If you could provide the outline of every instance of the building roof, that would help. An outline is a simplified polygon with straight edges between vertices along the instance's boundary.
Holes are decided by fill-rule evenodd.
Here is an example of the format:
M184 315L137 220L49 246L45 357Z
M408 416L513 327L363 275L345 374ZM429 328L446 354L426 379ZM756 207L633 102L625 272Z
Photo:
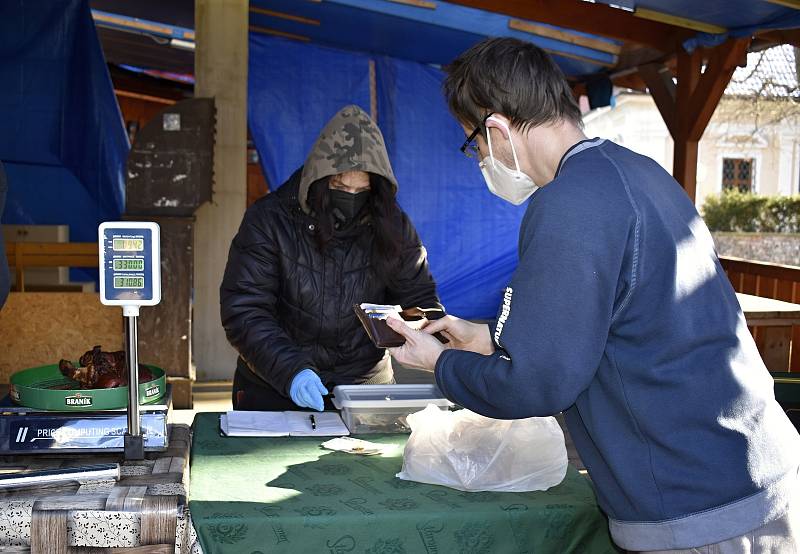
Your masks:
M737 68L725 92L729 96L761 96L767 98L800 98L800 88L798 84L796 49L789 45L783 45L756 52L748 53L747 66Z
M434 64L447 64L465 49L488 36L510 36L528 40L550 52L565 74L575 82L587 82L599 76L622 74L673 53L680 47L714 46L728 38L755 37L755 47L790 42L800 45L800 6L796 0L559 0L448 0L332 0L309 2L294 0L250 0L249 5L249 31L316 43L321 45ZM194 47L194 0L90 0L108 62L179 73L193 72L193 54L179 49Z

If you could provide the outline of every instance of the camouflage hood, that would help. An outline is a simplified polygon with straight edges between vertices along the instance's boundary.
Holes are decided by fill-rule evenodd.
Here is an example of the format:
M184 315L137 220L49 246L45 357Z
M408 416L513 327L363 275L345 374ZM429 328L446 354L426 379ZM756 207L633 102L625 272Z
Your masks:
M300 205L305 212L309 213L308 194L311 184L320 179L348 171L358 170L377 174L386 178L397 191L397 182L390 163L381 131L369 116L359 106L349 105L340 110L326 125L315 142L305 162L299 186L298 197Z

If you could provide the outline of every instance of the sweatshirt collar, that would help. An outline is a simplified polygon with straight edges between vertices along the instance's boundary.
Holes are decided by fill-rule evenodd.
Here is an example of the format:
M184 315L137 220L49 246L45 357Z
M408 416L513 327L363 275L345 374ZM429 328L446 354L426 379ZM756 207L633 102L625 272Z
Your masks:
M602 145L607 140L602 138L594 138L590 139L585 139L576 143L567 150L562 157L559 163L555 176L558 177L564 165L568 159L586 150Z

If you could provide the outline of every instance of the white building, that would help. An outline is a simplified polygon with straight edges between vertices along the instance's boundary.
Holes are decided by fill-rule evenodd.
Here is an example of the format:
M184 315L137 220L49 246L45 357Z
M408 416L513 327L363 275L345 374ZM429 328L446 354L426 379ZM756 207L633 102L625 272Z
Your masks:
M800 193L800 92L798 85L795 49L790 46L780 46L758 53L749 53L747 67L737 69L699 145L696 204L700 208L708 195L718 194L725 188L735 188L765 195L788 195ZM611 107L601 108L588 113L584 118L587 136L607 138L655 160L671 173L673 162L673 141L652 98L648 94L619 90L615 96Z

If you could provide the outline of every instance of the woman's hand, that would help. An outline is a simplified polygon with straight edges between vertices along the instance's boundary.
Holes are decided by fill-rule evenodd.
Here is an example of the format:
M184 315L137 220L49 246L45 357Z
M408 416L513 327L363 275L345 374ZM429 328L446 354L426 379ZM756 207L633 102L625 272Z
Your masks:
M324 401L323 396L329 393L314 370L307 368L299 372L293 379L290 386L290 397L294 403L300 407L307 408L311 408L318 411L324 411Z
M439 332L450 342L445 346L452 348L470 351L485 355L491 355L495 351L488 325L473 323L448 315L440 319L427 321L421 329L426 333L431 334Z

